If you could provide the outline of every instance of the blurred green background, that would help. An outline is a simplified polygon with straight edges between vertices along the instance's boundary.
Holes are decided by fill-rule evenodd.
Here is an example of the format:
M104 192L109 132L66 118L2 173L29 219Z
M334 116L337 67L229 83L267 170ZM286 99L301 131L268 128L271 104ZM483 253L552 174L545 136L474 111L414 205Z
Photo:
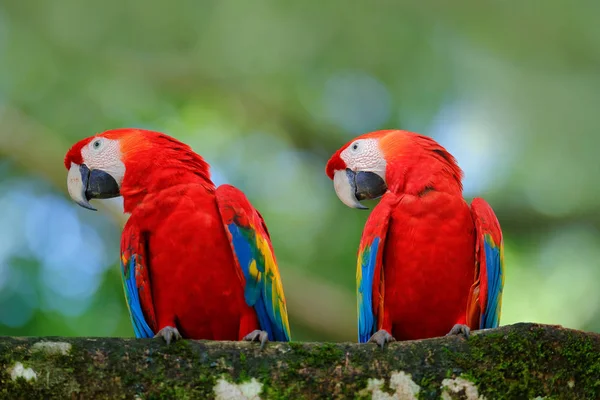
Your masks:
M463 2L320 1L284 2L276 0L232 1L160 1L3 0L0 4L0 335L133 336L117 266L120 229L123 223L121 199L105 201L97 214L78 207L66 197L66 172L62 158L71 144L94 133L117 127L140 127L163 131L191 145L211 164L215 183L231 183L243 189L267 221L280 266L295 340L356 340L355 259L360 234L369 213L349 209L338 200L323 170L328 156L357 134L383 128L400 128L431 135L455 155L465 172L465 197L484 196L496 211L505 235L507 271L501 324L532 320L600 332L600 190L599 127L600 117L600 2L587 1L584 8L565 2Z

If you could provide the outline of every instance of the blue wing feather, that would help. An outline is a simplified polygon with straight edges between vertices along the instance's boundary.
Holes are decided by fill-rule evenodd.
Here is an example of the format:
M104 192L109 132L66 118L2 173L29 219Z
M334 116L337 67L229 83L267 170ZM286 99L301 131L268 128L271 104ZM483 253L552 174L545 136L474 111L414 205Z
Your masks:
M244 276L246 280L246 286L244 292L245 300L248 305L253 306L256 302L260 294L258 286L258 281L250 275L250 268L252 261L255 257L255 253L250 245L250 241L245 238L240 229L235 223L232 223L227 226L232 237L232 241L234 249Z
M273 299L272 280L269 271L265 271L265 258L256 244L256 232L252 229L239 226L234 223L229 223L227 227L230 233L234 251L238 260L246 281L244 292L246 302L249 306L253 306L257 314L261 329L267 332L270 340L281 341L289 341L289 332L283 322L281 317L272 306L268 307L264 299ZM253 264L259 274L255 273L251 270Z
M476 243L476 276L475 281L471 288L467 305L467 321L471 329L488 329L498 327L500 322L503 289L504 283L504 260L503 251L504 247L501 228L493 210L487 202L480 198L475 198L470 206L475 225Z
M365 225L361 239L357 261L357 286L358 308L358 338L360 343L368 342L372 335L380 329L392 329L388 326L384 326L383 316L384 312L383 284L384 280L383 253L392 212L398 203L399 197L387 192L382 198L378 205L374 208Z
M137 256L134 254L126 261L127 265L121 261L123 283L124 285L126 298L134 331L136 338L152 338L154 333L147 323L144 316L141 305L137 286L136 282L135 273Z
M244 194L238 189L230 185L221 185L216 191L217 202L223 223L229 238L231 247L241 273L239 278L244 280L244 297L247 305L254 308L261 329L267 332L269 340L280 341L290 341L290 331L283 288L267 228L261 215L250 203Z
M487 305L482 314L480 322L480 329L495 328L499 326L499 313L500 309L499 304L501 297L503 286L503 273L501 253L500 248L494 244L490 235L485 235L484 244L487 274Z
M379 248L380 238L376 237L370 245L367 245L359 257L360 265L359 267L361 272L358 282L358 302L359 342L363 343L367 342L377 329L377 325L374 317L372 296L373 292L373 284L378 248Z

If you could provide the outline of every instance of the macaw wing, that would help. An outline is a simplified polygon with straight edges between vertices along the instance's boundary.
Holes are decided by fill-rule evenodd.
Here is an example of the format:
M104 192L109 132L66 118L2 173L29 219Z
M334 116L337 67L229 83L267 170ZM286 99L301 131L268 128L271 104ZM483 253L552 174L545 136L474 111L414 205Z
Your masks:
M357 260L357 275L358 323L359 343L366 343L372 335L380 329L383 323L384 309L384 280L383 261L384 247L393 208L397 201L393 196L388 195L383 197L379 204L374 208L367 221L360 242Z
M122 235L121 248L121 270L125 296L136 338L151 338L155 335L156 322L148 269L145 238L139 231L137 227L130 220L126 225Z
M251 205L243 192L230 185L221 185L216 191L216 196L219 209L231 246L238 269L238 274L244 288L245 302L256 310L261 329L267 332L270 341L290 341L290 330L283 288L269 234L263 219L259 212Z
M471 288L467 306L467 324L473 329L495 328L499 325L504 281L504 247L501 229L495 214L489 204L482 199L476 197L471 204L471 211L475 225L476 245L476 258L475 281Z

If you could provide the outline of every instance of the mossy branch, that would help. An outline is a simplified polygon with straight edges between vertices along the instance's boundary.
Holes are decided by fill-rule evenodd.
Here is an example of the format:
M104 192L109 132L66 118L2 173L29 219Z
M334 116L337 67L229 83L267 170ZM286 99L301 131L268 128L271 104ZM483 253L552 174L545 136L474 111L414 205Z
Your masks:
M121 399L195 399L280 398L299 399L361 398L406 399L417 398L434 399L443 398L532 399L537 397L591 399L600 398L600 335L552 326L522 323L496 329L476 332L468 339L453 337L394 343L383 351L374 345L311 343L271 343L261 352L256 344L235 342L183 341L167 346L160 340L142 340L115 338L22 338L0 337L0 397L10 399Z

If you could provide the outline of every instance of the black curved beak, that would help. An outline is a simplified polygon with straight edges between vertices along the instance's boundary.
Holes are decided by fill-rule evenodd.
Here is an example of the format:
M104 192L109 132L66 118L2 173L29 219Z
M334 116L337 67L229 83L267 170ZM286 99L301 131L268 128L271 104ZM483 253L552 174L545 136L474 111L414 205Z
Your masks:
M355 195L358 201L376 199L382 196L387 190L387 186L384 180L377 174L373 172L360 171L354 174L355 184Z
M343 203L350 207L360 209L369 209L360 203L361 200L375 199L381 197L387 190L387 186L383 178L374 172L364 171L353 172L350 168L343 171L337 171L334 175L334 187L337 195Z
M85 164L79 165L73 164L70 169L68 175L68 188L71 198L79 205L87 209L97 211L89 202L90 199L104 199L116 197L120 195L119 187L117 181L109 174L99 169L90 170Z

